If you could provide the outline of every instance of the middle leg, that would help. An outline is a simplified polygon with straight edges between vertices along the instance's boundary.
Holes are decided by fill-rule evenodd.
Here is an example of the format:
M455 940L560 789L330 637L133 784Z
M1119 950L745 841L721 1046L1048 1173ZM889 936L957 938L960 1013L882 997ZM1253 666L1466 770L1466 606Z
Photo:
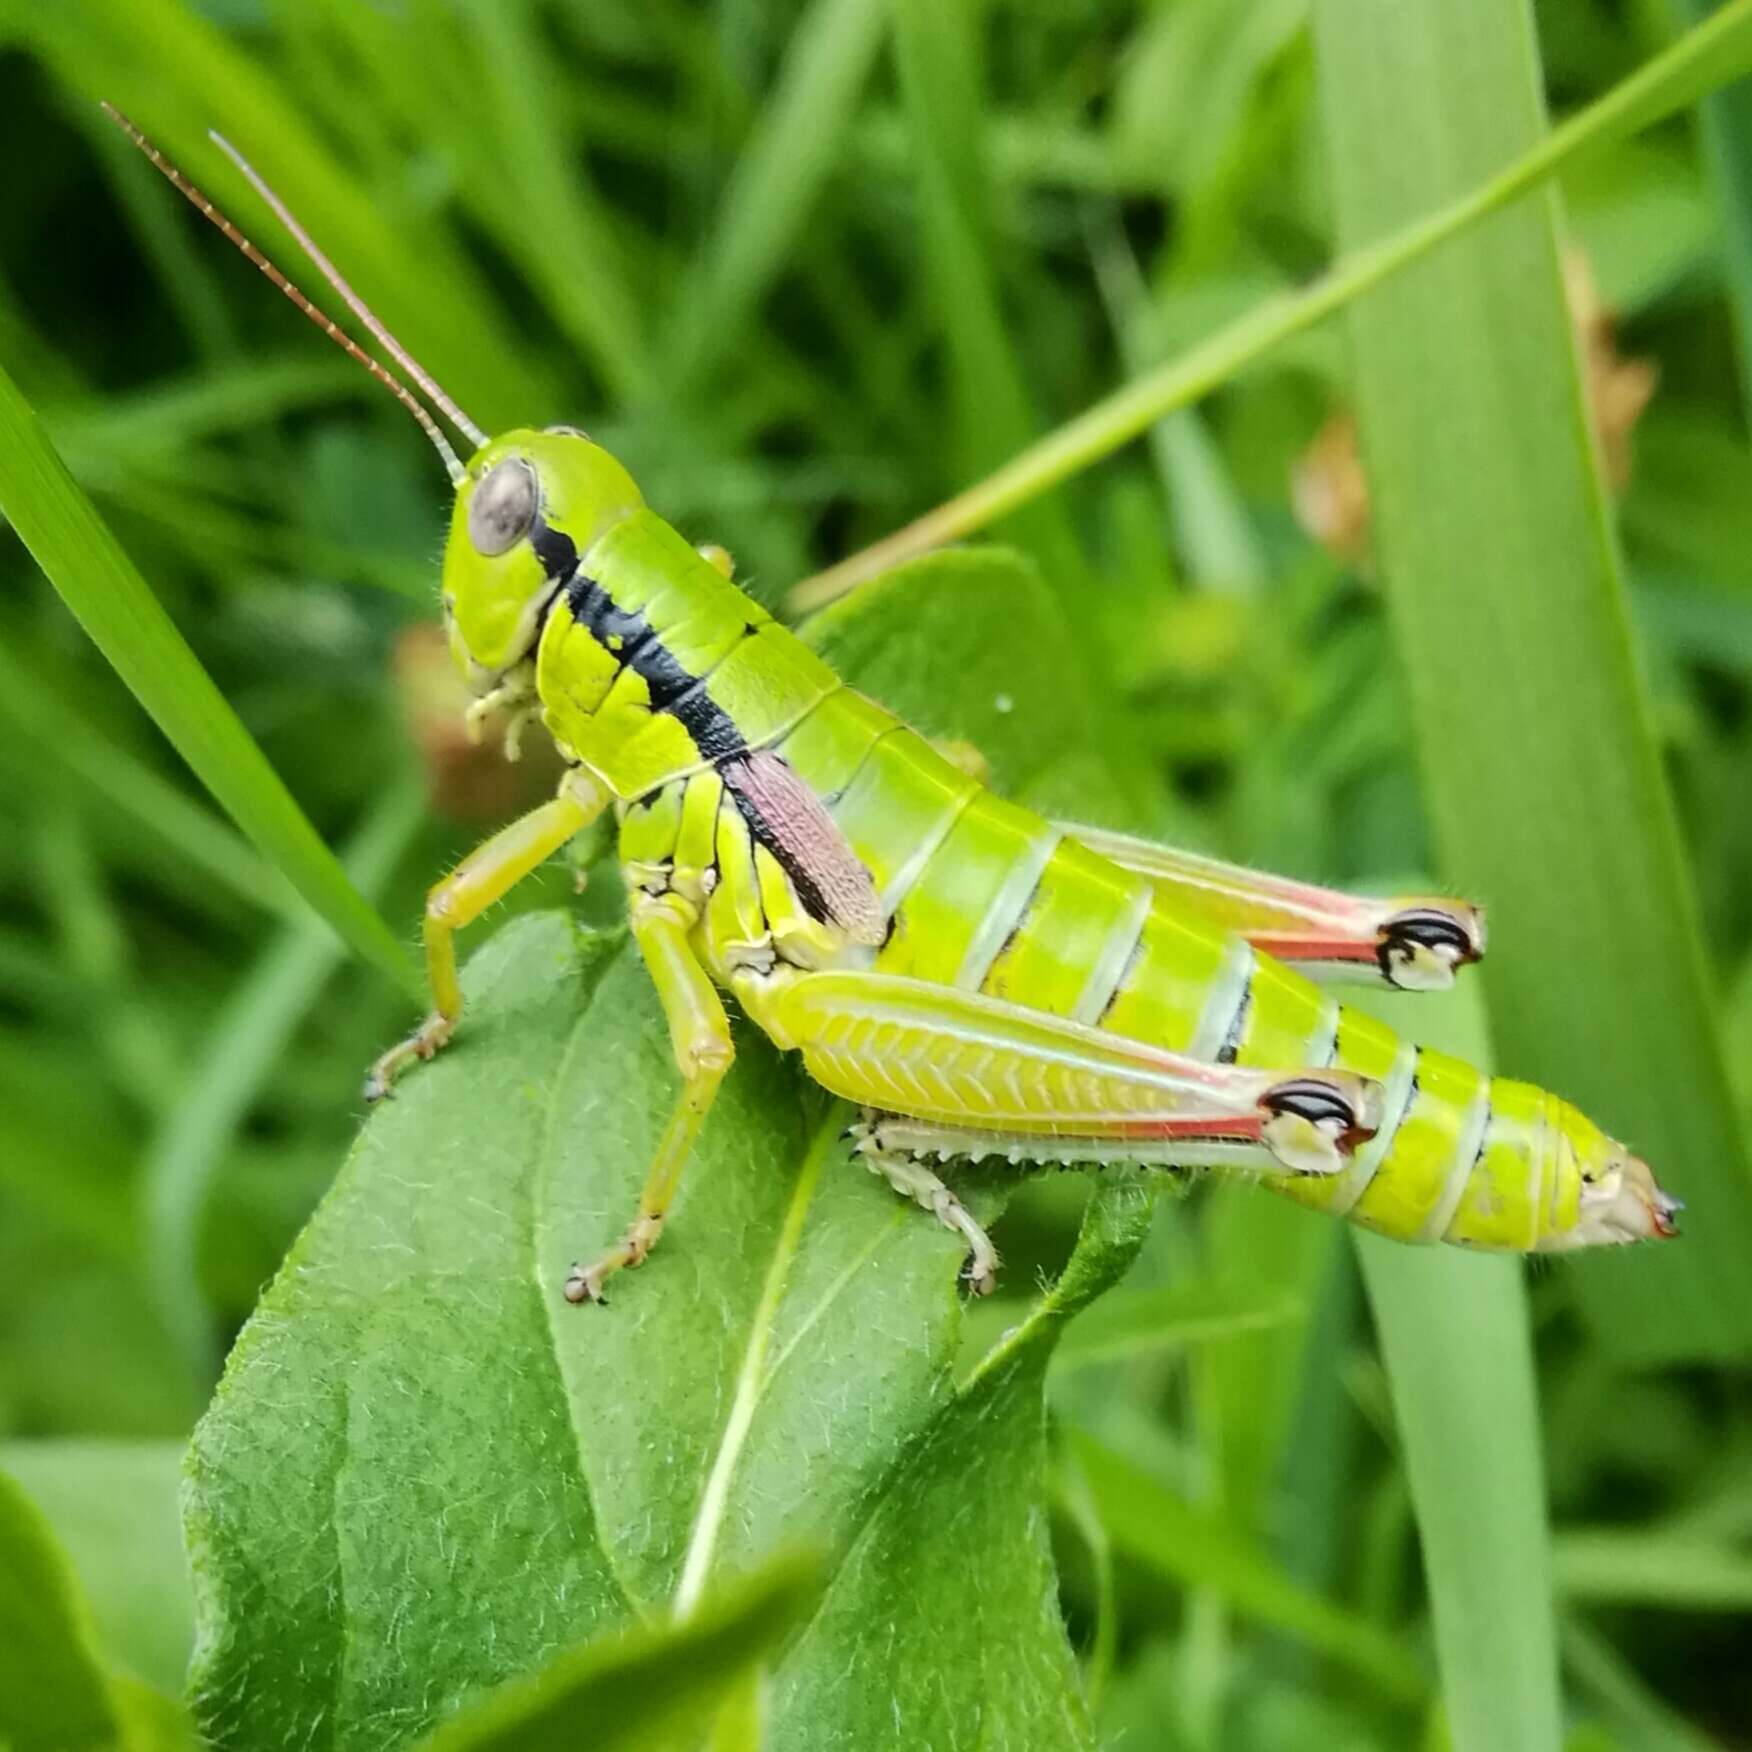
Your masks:
M680 895L637 895L632 906L631 927L664 1010L683 1089L657 1147L634 1220L619 1242L587 1267L574 1264L563 1289L568 1302L603 1302L603 1285L616 1271L641 1264L658 1241L696 1138L735 1054L723 1004L688 940L698 910Z

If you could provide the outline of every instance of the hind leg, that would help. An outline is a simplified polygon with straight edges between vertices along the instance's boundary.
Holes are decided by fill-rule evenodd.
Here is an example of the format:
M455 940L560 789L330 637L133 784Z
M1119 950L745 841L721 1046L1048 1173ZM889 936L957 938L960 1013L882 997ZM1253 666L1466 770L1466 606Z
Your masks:
M961 1235L970 1248L962 1276L976 1295L989 1295L995 1286L999 1257L987 1234L943 1180L917 1154L883 1147L876 1124L868 1121L853 1128L855 1148L865 1165L901 1194L932 1213L942 1225Z

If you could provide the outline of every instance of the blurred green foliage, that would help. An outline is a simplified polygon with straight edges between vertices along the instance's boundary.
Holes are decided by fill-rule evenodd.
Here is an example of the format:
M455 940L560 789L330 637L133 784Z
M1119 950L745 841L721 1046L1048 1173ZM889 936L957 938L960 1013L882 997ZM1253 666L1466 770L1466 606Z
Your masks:
M484 425L571 418L622 454L656 506L693 537L724 541L763 600L966 484L970 474L1328 260L1334 236L1306 0L991 0L982 9L909 0L282 0L0 3L0 360L293 795L410 942L424 882L482 828L444 813L463 796L451 747L409 735L423 672L405 631L431 614L444 485L417 432L171 198L95 112L99 94L123 106L279 256L291 251L202 138L216 124L255 158L401 335ZM138 1566L163 1568L167 1444L185 1440L229 1343L330 1178L355 1126L358 1069L406 1020L394 986L284 915L276 881L219 816L14 542L0 559L0 1433L89 1594L104 1600L116 1502L140 1501ZM1406 1448L1349 1249L1245 1190L1167 1211L1098 1353L1054 1372L1062 1594L1104 1737L1146 1748L1443 1744L1440 1715L1419 1726L1395 1677L1431 1640ZM1297 524L1290 482L1330 417L1351 405L1342 332L1316 330L1002 530L1041 561L1083 643L1066 655L1096 679L1135 810L1180 841L1335 882L1441 875L1372 560L1331 554ZM1677 121L1578 167L1564 203L1624 355L1659 368L1620 506L1620 535L1661 758L1674 793L1741 1117L1752 1120L1752 463L1746 429L1745 136L1725 109L1707 135ZM1597 1345L1558 1269L1531 1277L1544 1468L1552 1506L1567 1733L1578 1748L1735 1744L1752 1731L1745 1649L1752 1563L1752 1420L1743 1368L1630 1365ZM1549 97L1560 113L1597 96L1666 42L1681 9L1658 0L1541 0L1537 18ZM1075 1234L1078 1186L1062 1176L1029 1190L1006 1219L1007 1293L968 1324L1003 1328ZM97 1606L92 1636L124 1675L164 1684L166 1617ZM558 870L518 907L570 892ZM407 799L424 782L440 804L420 821Z

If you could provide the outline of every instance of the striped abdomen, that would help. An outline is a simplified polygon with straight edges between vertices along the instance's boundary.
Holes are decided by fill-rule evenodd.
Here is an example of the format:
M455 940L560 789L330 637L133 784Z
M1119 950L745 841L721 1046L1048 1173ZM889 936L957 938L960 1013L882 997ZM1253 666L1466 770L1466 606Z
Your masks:
M990 995L1206 1059L1271 1070L1338 1065L1384 1084L1386 1122L1339 1176L1271 1180L1291 1197L1399 1238L1518 1250L1563 1245L1577 1221L1583 1174L1603 1164L1611 1143L1571 1105L1525 1084L1487 1077L1459 1060L1415 1046L1244 943L1188 924L1157 902L1148 882L1112 866L1037 816L992 795L881 709L845 690L821 702L778 747L828 805L837 823L872 874L893 928L874 960L877 969Z

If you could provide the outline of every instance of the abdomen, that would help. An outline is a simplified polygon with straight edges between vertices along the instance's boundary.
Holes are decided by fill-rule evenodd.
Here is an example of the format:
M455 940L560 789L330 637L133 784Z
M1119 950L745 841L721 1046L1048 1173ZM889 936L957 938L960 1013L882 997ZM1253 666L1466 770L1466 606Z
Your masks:
M1106 862L1033 813L991 794L882 709L845 689L819 704L778 747L824 800L858 856L872 871L892 928L874 963L878 970L968 990L1117 1032L1204 1060L1286 1071L1337 1065L1384 1084L1386 1121L1338 1176L1269 1179L1289 1197L1399 1238L1524 1251L1574 1222L1578 1187L1563 1139L1586 1121L1567 1104L1525 1084L1489 1078L1461 1060L1416 1046L1235 937L1207 932L1157 902L1148 883Z

